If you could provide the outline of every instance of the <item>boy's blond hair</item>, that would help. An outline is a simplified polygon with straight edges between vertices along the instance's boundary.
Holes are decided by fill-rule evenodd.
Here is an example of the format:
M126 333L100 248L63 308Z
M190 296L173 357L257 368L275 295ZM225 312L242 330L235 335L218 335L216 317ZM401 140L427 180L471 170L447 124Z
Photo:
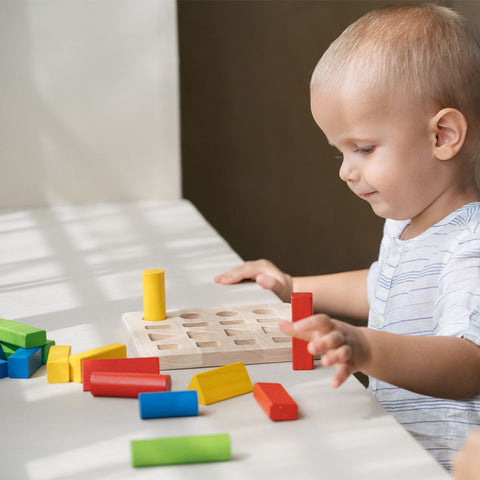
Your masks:
M330 46L318 63L312 76L311 89L327 85L334 88L346 87L360 94L366 88L372 87L381 92L397 96L404 94L413 95L418 102L438 109L450 107L460 110L474 130L478 130L480 123L480 38L474 26L462 16L448 8L432 4L390 6L369 12L347 28Z

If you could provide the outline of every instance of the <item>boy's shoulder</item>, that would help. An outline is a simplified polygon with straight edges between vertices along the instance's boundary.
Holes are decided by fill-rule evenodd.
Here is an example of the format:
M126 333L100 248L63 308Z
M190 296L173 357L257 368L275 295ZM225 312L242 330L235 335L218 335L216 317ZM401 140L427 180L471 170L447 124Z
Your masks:
M480 232L480 202L474 202L464 205L456 210L432 227L431 230L435 233L445 233L458 234L467 236L472 234L477 236Z

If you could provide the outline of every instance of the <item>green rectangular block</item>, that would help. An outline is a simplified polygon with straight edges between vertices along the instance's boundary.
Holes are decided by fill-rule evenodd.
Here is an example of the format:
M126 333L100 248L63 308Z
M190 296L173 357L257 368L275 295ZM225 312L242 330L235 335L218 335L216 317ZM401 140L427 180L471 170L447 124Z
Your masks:
M17 322L0 318L0 342L4 342L24 348L31 348L43 346L46 342L46 331L41 329Z
M7 360L19 347L5 342L0 342L0 344L3 350L4 354Z
M230 436L227 434L214 434L212 435L206 435L163 438L143 440L135 440L131 441L131 450L132 466L137 467L167 465L176 464L210 462L231 460L231 447Z
M46 364L47 362L49 351L51 346L55 345L55 341L50 339L47 339L45 345L42 346L42 350L43 364Z

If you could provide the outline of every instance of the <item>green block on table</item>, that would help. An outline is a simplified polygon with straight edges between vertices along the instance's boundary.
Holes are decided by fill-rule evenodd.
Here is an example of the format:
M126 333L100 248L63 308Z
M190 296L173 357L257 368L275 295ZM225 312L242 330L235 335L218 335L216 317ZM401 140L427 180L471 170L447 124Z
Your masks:
M0 342L4 342L24 348L31 348L43 346L46 342L46 331L41 329L17 322L0 318Z
M47 339L45 345L42 346L42 350L43 364L46 364L48 357L49 351L51 346L55 345L55 341L50 339Z
M214 434L212 435L206 435L163 438L131 441L131 450L132 466L137 467L166 465L177 464L208 462L225 461L231 459L230 435L226 434Z
M2 349L7 360L19 347L15 345L10 344L5 342L0 342L0 345Z

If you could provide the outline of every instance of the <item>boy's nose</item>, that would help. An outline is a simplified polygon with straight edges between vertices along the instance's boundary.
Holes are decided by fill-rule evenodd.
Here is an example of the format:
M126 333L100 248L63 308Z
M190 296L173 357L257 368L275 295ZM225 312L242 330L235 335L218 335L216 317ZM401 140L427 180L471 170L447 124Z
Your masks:
M339 171L339 175L342 180L346 182L358 182L360 179L360 172L358 168L350 161L349 161L344 157Z

